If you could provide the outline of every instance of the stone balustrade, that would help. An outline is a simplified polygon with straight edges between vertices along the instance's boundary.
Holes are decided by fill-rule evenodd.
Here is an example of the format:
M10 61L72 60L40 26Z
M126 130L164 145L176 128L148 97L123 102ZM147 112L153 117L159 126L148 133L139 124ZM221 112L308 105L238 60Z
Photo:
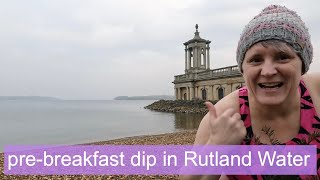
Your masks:
M181 75L178 75L174 76L174 83L181 82L187 82L199 80L218 79L220 78L237 76L241 76L238 66L229 66L227 67L210 70L194 73L189 73Z

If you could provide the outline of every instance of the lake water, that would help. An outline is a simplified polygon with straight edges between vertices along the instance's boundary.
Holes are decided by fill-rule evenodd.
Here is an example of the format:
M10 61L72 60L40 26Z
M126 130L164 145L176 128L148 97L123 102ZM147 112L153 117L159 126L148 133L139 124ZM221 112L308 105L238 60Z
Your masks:
M198 127L203 115L192 114L172 113L155 112L144 108L145 106L150 104L155 101L127 101L123 100L119 101L110 100L102 101L50 101L9 100L5 101L0 101L0 153L3 149L4 145L23 144L73 144L107 140L131 136L157 134L180 131L186 129L195 129Z

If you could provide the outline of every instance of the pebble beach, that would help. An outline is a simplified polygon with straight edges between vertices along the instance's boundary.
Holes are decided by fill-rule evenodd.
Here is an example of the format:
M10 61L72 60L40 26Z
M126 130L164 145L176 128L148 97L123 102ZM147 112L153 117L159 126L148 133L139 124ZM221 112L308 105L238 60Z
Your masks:
M196 130L187 130L181 132L171 133L156 135L151 135L130 137L112 140L97 142L90 143L87 145L192 145L194 141L196 133ZM1 172L0 177L1 180L10 180L14 179L19 180L52 180L50 179L57 180L84 180L88 179L97 180L122 179L134 180L137 179L178 179L178 175L152 175L154 176L146 175L44 175L24 175L18 176L8 175L4 175L4 156L2 152L0 155L0 168Z

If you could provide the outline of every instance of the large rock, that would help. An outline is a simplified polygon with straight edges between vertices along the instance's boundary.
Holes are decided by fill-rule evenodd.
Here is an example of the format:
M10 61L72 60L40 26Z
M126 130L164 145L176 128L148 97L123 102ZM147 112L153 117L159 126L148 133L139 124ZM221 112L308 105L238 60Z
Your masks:
M204 114L208 112L208 111L205 105L203 103L207 101L201 100L190 100L192 101L184 100L159 100L145 107L145 109L148 109L163 112L172 112L191 113L199 113ZM218 101L210 101L214 104Z

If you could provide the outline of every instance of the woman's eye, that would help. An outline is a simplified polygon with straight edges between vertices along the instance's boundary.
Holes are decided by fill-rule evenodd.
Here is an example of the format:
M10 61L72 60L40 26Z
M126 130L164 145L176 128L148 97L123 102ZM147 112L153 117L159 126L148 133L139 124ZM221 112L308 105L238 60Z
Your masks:
M287 60L291 57L289 55L285 54L281 54L277 56L279 57L276 59L283 60Z
M248 58L246 62L249 64L251 64L255 65L261 63L263 60L263 56L262 56L258 54L254 55Z
M259 63L263 60L256 58L252 59L251 58L250 63Z

